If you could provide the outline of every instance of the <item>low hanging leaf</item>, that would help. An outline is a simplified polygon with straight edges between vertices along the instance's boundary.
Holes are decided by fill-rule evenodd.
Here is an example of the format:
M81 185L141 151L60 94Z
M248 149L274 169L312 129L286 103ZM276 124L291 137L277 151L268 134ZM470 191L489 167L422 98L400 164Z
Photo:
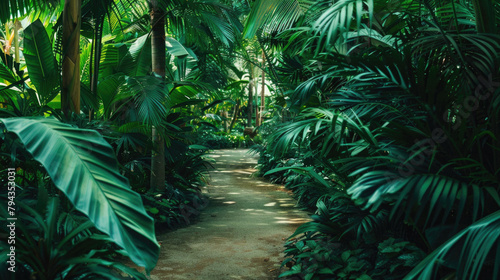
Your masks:
M57 187L64 193L77 209L89 217L98 229L107 234L120 246L125 249L129 256L137 265L145 267L147 271L151 271L156 264L159 253L159 248L155 235L153 219L145 212L140 195L130 189L128 180L119 173L118 164L111 146L96 131L74 128L53 118L9 118L0 120L8 132L16 134L35 159L43 165Z

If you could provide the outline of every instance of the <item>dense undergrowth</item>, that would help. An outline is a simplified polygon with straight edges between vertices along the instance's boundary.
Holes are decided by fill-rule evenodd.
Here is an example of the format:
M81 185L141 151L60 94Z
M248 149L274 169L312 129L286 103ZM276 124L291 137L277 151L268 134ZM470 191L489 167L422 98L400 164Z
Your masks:
M500 8L497 2L488 2L489 16L479 11L475 1L339 1L297 2L304 5L287 6L285 1L258 1L258 10L251 14L259 22L247 27L247 33L256 34L261 25L269 54L277 60L269 66L282 95L280 105L288 110L277 115L273 131L265 135L259 162L260 175L281 183L294 192L300 206L314 211L313 221L300 226L286 244L287 258L283 264L290 268L282 276L293 275L305 279L500 279L500 167L498 159L500 148L499 114ZM274 11L266 16L258 16L267 9Z
M291 269L280 276L284 277L294 275L309 279L401 279L425 257L425 246L410 226L405 224L402 220L389 220L389 209L382 209L376 213L372 213L355 204L349 195L342 191L331 187L326 178L318 175L325 171L320 172L313 160L298 156L294 158L289 152L288 157L276 158L264 149L254 148L261 151L258 167L258 175L264 176L272 182L284 184L286 188L292 191L298 207L316 213L310 217L314 220L300 226L285 244L285 252L286 258L282 265Z

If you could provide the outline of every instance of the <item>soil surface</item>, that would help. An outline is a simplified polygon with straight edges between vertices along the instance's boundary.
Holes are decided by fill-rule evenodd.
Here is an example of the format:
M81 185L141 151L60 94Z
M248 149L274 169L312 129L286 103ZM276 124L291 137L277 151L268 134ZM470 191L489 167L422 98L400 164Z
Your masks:
M216 169L210 172L211 179L206 191L208 197L207 206L202 212L196 223L181 229L160 235L156 238L162 244L158 264L151 274L151 279L223 280L228 279L263 280L277 279L280 272L280 265L284 257L283 253L285 241L299 225L309 220L307 213L294 208L295 202L282 186L271 184L262 179L253 177L254 167L257 163L257 156L250 155L246 149L232 150L216 150L211 156L215 161L214 165Z

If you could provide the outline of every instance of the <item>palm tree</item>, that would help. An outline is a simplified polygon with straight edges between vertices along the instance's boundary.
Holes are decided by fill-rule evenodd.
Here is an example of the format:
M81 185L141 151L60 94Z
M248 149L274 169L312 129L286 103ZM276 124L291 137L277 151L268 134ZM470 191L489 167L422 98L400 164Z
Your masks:
M265 90L266 86L265 81L265 76L266 74L264 68L265 70L265 63L266 61L264 51L263 49L262 54L262 59L261 84L261 101L260 108L258 112L258 122L256 122L256 126L260 126L262 124L263 116L262 118L262 113L265 109Z
M149 0L148 2L150 9L152 31L151 40L152 70L161 80L165 80L165 64L166 56L165 51L166 47L165 40L165 13L159 6L157 0ZM155 149L152 156L151 163L151 178L150 187L159 191L163 191L165 188L165 149L164 147L165 143L162 137L162 133L160 128L154 127L152 129L152 136Z

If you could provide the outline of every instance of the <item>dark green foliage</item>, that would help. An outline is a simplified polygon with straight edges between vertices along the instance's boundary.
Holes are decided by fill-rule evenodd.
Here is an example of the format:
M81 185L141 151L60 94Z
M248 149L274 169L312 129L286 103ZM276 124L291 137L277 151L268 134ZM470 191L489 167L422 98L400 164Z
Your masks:
M409 232L409 229L396 225L391 225L388 216L388 211L380 211L376 213L365 211L353 203L349 196L338 193L331 196L324 196L318 200L316 215L312 216L313 221L300 226L286 244L286 253L288 257L282 264L292 268L280 276L293 275L297 274L306 279L400 279L425 257L425 253L416 245L395 236L404 236L403 232Z
M6 239L1 241L0 246L2 254L0 268L13 278L6 277L1 279L35 279L39 280L64 279L147 279L143 274L134 269L128 267L117 261L117 257L128 256L124 251L120 250L113 244L113 240L95 229L92 222L84 216L78 214L74 211L64 212L58 198L45 199L40 196L35 206L40 210L16 200L17 208L16 234L15 245L16 262L15 273L7 272L7 254L11 251ZM7 206L7 198L6 193L2 192L0 201ZM4 219L9 217L6 210L2 208L0 216ZM8 228L2 227L0 231L5 237L9 235ZM21 192L22 188L18 188L16 192ZM39 188L46 188L40 184Z
M500 265L497 214L500 203L499 186L499 146L498 105L496 96L499 92L499 28L490 15L483 12L485 8L494 9L491 2L467 1L318 1L299 16L302 7L294 5L305 1L256 1L251 17L256 21L247 24L246 31L252 35L265 23L261 36L266 36L269 47L276 49L278 79L285 90L286 105L295 115L292 121L283 123L267 138L269 166L261 165L268 175L286 176L287 185L304 203L318 207L315 221L298 228L296 234L315 243L323 233L343 244L359 244L346 249L357 259L336 258L336 264L352 264L358 271L352 278L386 278L393 275L398 279L438 279L443 278L474 279L497 279ZM409 266L401 274L385 271L383 276L374 272L362 274L378 267L369 265L357 250L367 244L379 248L388 244L387 238L393 238L399 242L409 241L430 256L409 274ZM322 266L333 267L304 261L299 268L311 279L314 271L326 273ZM296 158L302 159L298 166L282 164ZM378 228L385 228L385 234L364 234ZM335 198L336 203L326 203L321 194ZM308 257L330 251L313 249ZM282 30L279 23L288 20L289 27ZM304 251L294 250L291 256L298 258ZM397 265L397 258L388 262L387 266ZM491 242L483 245L478 236ZM259 14L266 7L273 12Z
M155 220L156 225L160 228L174 229L183 225L188 225L198 216L200 212L208 203L208 199L199 193L197 192L182 192L176 189L169 191L168 195L148 193L142 195L146 210Z
M348 243L343 243L333 240L329 235L319 234L313 238L303 237L299 239L293 239L287 242L285 251L288 256L294 256L285 260L283 264L290 267L290 270L282 274L281 277L292 275L298 275L305 279L400 279L406 275L409 271L425 257L425 253L420 250L417 246L406 241L397 240L391 237L378 244L378 246L354 242Z

